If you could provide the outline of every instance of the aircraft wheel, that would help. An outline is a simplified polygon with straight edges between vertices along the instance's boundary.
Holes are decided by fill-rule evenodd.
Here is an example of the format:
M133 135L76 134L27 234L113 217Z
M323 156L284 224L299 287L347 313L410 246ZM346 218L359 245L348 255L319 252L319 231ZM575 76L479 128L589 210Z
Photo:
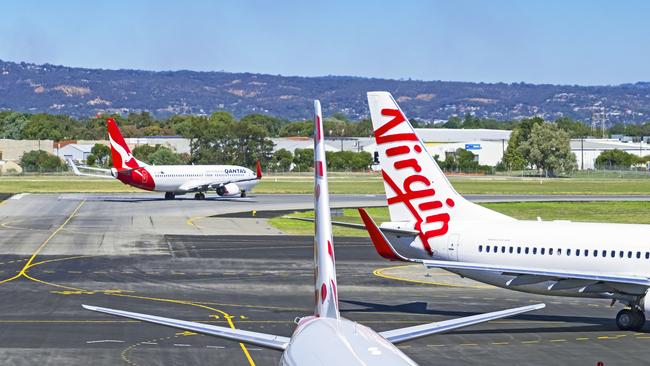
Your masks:
M204 200L205 198L205 194L201 193L196 193L195 195L195 199L198 200Z
M175 194L172 192L166 192L165 195L165 199L167 200L171 200L175 198Z
M641 330L642 329L644 325L646 320L645 316L643 312L638 310L636 310L633 312L635 320L633 327L630 329L637 331Z
M241 198L245 198L247 196L245 191L241 191L241 195L240 196Z
M624 309L619 311L616 317L616 324L620 330L632 330L635 325L638 321L638 317L634 315L636 314L630 309Z

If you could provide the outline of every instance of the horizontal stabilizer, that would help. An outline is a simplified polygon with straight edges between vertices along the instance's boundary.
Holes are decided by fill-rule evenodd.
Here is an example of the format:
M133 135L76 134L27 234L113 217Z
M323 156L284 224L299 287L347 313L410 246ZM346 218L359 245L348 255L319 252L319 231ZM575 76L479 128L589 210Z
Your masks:
M93 167L81 166L77 166L72 159L66 159L67 163L72 169L75 175L107 179L115 179L111 174L111 169L105 169ZM107 174L100 174L84 173L79 170L79 168L86 170L102 172Z
M391 343L395 344L434 334L442 333L461 328L489 321L512 316L527 312L544 308L545 304L532 305L482 314L475 315L461 318L403 328L378 333Z
M398 235L409 236L416 236L420 233L414 230L400 229L390 228L378 227L382 232L387 233ZM337 226L345 227L350 228L362 230L366 230L366 225L362 224L353 223L336 221L332 221L331 224ZM292 219L301 221L314 222L313 218L288 217Z
M111 309L87 305L82 305L84 309L103 313L157 324L180 329L245 343L282 351L286 349L290 341L290 338L268 334L205 324L162 317L132 312Z

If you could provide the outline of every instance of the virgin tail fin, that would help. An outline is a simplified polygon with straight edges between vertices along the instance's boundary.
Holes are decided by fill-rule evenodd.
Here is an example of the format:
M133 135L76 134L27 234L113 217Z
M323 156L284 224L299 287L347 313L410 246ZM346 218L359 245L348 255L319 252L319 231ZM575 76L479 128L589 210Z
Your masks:
M415 221L428 226L427 230L433 230L439 235L446 233L448 222L454 219L483 220L487 218L507 219L509 217L469 202L458 194L431 155L427 152L426 147L390 93L386 92L368 92L368 100L378 153L391 217L391 221Z
M314 248L315 282L315 314L322 317L339 318L336 274L331 221L326 163L321 106L319 100L314 100L314 166L315 172L314 201L315 223Z

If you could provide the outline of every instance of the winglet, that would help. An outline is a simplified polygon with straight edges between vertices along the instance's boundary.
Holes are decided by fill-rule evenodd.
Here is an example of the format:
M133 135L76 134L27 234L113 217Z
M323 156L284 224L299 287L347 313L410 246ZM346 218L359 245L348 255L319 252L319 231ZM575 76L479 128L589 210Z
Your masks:
M408 261L407 259L396 252L388 240L374 221L363 208L359 208L358 211L370 236L372 242L378 254L384 258L394 261Z
M261 164L259 160L257 160L256 165L256 169L257 179L261 179L262 177L262 171Z

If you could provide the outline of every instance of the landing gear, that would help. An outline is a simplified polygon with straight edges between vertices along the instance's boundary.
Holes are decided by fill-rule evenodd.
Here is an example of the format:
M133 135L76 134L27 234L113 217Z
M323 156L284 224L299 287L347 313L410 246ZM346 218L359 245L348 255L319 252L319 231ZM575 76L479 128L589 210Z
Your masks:
M165 200L171 200L175 199L175 193L171 192L166 192L165 195Z
M245 198L247 195L246 196L246 191L242 190L240 196L241 198Z
M645 321L645 316L643 312L637 309L623 309L617 314L616 319L616 324L620 330L633 330L637 331L643 328Z
M201 192L197 193L196 193L194 198L196 199L194 200L204 200L205 198L205 194Z

